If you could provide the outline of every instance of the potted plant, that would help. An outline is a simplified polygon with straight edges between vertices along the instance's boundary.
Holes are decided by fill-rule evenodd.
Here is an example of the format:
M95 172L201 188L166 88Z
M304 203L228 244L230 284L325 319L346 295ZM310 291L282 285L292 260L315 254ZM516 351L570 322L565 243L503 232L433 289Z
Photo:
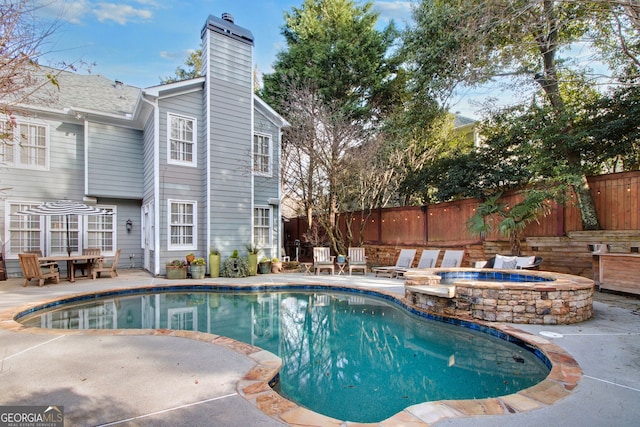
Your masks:
M194 253L190 253L186 255L186 261L189 265L195 258L195 257Z
M205 275L206 269L206 262L204 258L194 258L190 265L192 279L203 279Z
M260 260L259 267L259 272L262 274L267 274L270 272L271 268L271 259L266 257L265 257Z
M218 249L212 248L209 255L209 265L210 277L219 277L220 271L220 253Z
M282 262L276 257L274 257L271 261L271 272L274 273L279 273L282 269Z
M238 250L234 250L231 256L224 261L222 271L224 277L236 278L241 277L247 277L249 268L247 260L239 257Z
M179 259L175 259L166 263L166 275L167 279L186 279L187 275L187 264L183 261Z
M249 271L248 272L249 276L253 276L257 275L258 263L258 248L251 244L246 246L248 254L247 256L248 260Z
M337 256L337 260L336 260L338 263L342 263L346 262L346 256L343 254L338 254Z

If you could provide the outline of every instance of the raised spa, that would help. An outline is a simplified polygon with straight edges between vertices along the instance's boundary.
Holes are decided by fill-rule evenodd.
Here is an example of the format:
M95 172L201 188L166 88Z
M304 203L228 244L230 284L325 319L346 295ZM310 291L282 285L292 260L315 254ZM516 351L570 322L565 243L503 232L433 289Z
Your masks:
M353 289L336 292L324 287L290 286L256 292L224 291L215 286L172 286L108 292L78 296L45 304L22 313L16 320L31 327L72 329L166 329L199 331L230 337L270 351L282 358L279 392L290 400L319 413L338 419L360 422L380 422L412 405L429 401L461 399L478 399L509 395L538 384L549 374L550 362L540 351L518 339L490 328L453 319L432 320L428 315L412 310L396 298L376 297L370 292Z
M531 324L570 324L587 320L593 316L593 295L595 287L593 280L578 276L540 271L517 271L460 268L450 269L419 269L410 270L405 273L405 297L415 306L430 313L489 321Z

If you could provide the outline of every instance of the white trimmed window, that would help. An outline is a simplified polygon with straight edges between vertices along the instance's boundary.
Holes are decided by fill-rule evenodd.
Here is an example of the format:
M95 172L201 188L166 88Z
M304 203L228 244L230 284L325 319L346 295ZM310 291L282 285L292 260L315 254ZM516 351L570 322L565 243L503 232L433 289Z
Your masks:
M169 228L168 250L191 249L197 249L196 240L196 221L197 203L190 201L183 201L169 200L169 216L168 220Z
M253 164L253 171L257 174L268 175L272 175L271 166L271 136L264 134L254 134L253 145L253 155L254 159Z
M272 234L271 209L267 207L256 207L254 210L254 225L253 229L254 235L254 244L259 247L266 248L270 248L272 245Z
M6 122L0 123L0 133L2 136L0 144L0 163L6 166L28 169L41 170L48 170L49 166L49 149L48 126L42 124L30 123L19 123L13 127Z
M102 209L112 211L114 215L96 215L80 216L72 215L68 218L64 215L47 216L33 215L14 215L15 212L21 211L41 204L36 202L8 202L8 208L6 212L5 222L8 226L7 234L8 240L7 255L16 256L20 253L36 251L40 251L43 255L66 255L69 247L72 253L81 253L83 248L92 247L99 247L104 255L114 254L115 250L116 223L115 206L108 207L100 206Z
M100 248L102 254L115 254L116 218L114 208L104 207L99 207L104 210L111 212L111 215L90 215L86 216L86 247L93 248Z
M196 152L197 148L196 141L196 119L176 115L168 113L168 163L192 166L197 166L196 158L197 160Z

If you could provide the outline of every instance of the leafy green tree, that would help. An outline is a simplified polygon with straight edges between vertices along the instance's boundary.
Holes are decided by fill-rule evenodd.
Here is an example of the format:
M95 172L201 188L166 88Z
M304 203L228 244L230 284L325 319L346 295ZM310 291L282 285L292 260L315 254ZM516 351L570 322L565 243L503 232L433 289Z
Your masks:
M283 134L283 165L284 195L297 201L307 217L310 230L314 230L312 221L319 221L335 252L345 253L345 247L354 235L342 236L336 224L337 212L357 206L364 210L385 202L396 187L397 179L393 168L382 169L381 157L395 162L403 151L388 140L383 126L406 94L404 78L405 74L400 68L400 59L393 53L393 44L398 35L392 24L381 31L376 29L378 14L372 11L372 3L359 4L350 0L305 0L302 5L286 13L282 31L288 47L277 56L273 73L263 76L263 87L259 94L292 124Z
M202 75L202 49L198 49L190 52L185 61L186 68L182 66L177 67L175 71L175 75L161 79L161 83L166 84L190 79L198 77Z
M405 33L405 50L414 71L416 91L424 97L429 94L445 102L458 85L474 86L505 75L520 79L523 84L537 83L550 112L547 117L558 134L546 133L553 151L548 154L559 161L562 178L572 176L571 181L578 198L584 229L598 229L599 224L583 166L583 159L576 143L574 118L561 91L561 77L573 75L562 68L568 64L558 59L559 52L587 34L594 15L591 2L503 0L462 0L454 2L445 2L438 0L422 0L413 13L417 25ZM599 17L609 16L603 8Z

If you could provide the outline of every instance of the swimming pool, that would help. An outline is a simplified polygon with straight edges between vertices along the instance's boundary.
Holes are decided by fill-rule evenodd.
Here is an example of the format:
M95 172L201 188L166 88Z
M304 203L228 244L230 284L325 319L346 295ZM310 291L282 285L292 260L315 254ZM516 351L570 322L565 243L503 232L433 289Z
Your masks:
M30 326L68 328L158 328L194 330L223 335L263 348L283 357L280 390L283 395L315 411L338 419L366 422L381 421L415 403L447 399L473 399L510 394L539 382L548 374L550 363L540 352L516 339L491 329L461 321L437 322L410 314L397 300L374 297L371 292L342 289L337 293L325 287L291 286L241 292L217 286L174 286L110 292L73 297L35 307L22 313L19 320ZM54 310L40 316L40 309Z

